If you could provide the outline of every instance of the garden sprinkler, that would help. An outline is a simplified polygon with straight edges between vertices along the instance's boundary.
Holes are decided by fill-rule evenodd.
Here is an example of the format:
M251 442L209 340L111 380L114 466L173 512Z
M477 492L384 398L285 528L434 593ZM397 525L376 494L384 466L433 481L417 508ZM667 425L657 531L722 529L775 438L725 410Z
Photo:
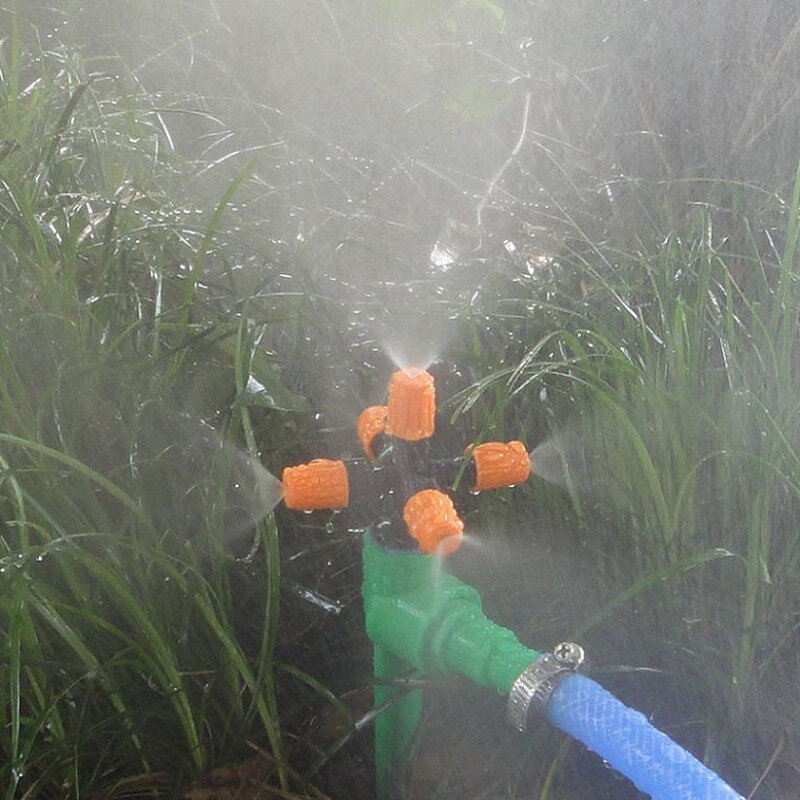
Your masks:
M531 473L531 461L522 442L489 442L470 449L461 458L433 459L429 444L434 434L436 409L434 379L426 370L397 370L389 381L387 405L366 408L357 419L357 433L368 460L363 464L321 459L283 470L284 499L289 508L308 511L372 504L382 522L366 530L363 542L363 599L366 629L374 648L375 706L381 710L375 721L376 796L381 800L400 797L404 769L413 751L415 733L421 716L423 697L418 687L404 693L400 687L405 677L424 678L459 672L482 685L507 695L506 714L509 722L522 733L546 719L588 746L641 790L663 800L728 800L741 797L708 768L581 672L587 662L581 645L567 642L556 645L551 652L540 653L523 645L512 630L499 626L484 615L479 591L439 567L441 558L454 552L462 542L464 525L451 496L454 487L466 483L472 493L524 483Z

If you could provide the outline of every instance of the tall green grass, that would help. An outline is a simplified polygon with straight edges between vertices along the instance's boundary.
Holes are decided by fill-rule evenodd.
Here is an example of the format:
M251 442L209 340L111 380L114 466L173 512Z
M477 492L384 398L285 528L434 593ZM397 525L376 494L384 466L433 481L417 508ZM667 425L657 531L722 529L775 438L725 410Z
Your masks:
M169 153L151 99L118 80L87 73L75 51L22 51L14 10L3 14L9 33L0 46L0 479L0 780L4 797L129 796L131 791L169 791L253 741L266 743L274 762L271 783L288 789L290 769L277 706L275 651L281 568L275 520L245 493L258 452L251 407L262 416L302 408L302 400L285 389L273 361L256 350L263 329L214 283L203 260L222 261L220 225L243 175L234 181L214 214L186 211L190 167ZM247 606L236 588L248 576ZM251 376L261 386L257 392L247 387Z
M691 228L667 235L656 251L632 252L594 245L565 254L560 265L562 285L574 288L544 303L538 291L504 301L505 314L519 307L562 326L532 334L524 355L495 370L461 396L462 409L490 400L490 418L530 414L538 426L538 440L553 436L566 464L563 482L573 508L573 530L559 533L575 542L600 604L572 622L573 632L610 663L620 657L671 675L666 686L688 698L683 713L699 712L700 726L686 742L740 785L752 787L775 755L761 790L781 797L798 780L792 758L800 725L800 705L793 693L798 638L797 521L800 510L800 450L798 348L800 293L796 265L800 171L787 198L775 197L770 216L737 220L746 235L732 241L716 234L713 211L700 212ZM536 398L543 387L550 394L547 403ZM664 724L676 724L676 718L664 712ZM540 503L545 497L538 489L531 499Z
M798 457L797 394L797 181L784 198L718 174L786 181L784 137L795 129L796 87L782 77L797 46L796 25L742 28L734 65L748 74L737 102L719 110L721 58L681 59L678 76L661 68L683 49L674 32L694 23L695 3L666 19L655 5L613 0L603 4L604 39L596 31L597 3L380 3L377 23L357 1L305 21L292 9L269 6L262 26L236 20L238 38L276 29L276 59L301 64L314 42L324 52L315 74L343 68L359 112L321 121L311 101L292 118L237 94L252 126L241 139L219 121L228 96L166 101L103 71L117 55L84 63L78 49L23 47L16 15L0 12L0 626L0 782L9 797L169 794L210 767L244 755L247 741L269 748L273 786L306 788L295 769L330 759L330 785L366 771L370 712L354 725L349 692L369 680L369 648L361 627L354 536L315 535L286 517L283 542L303 538L288 569L306 572L309 587L336 585L348 600L340 617L286 617L276 524L257 525L252 503L235 488L253 458L271 464L351 451L354 414L378 396L391 365L378 351L384 315L401 292L379 286L384 277L416 283L400 308L455 319L441 393L473 381L448 442L458 448L471 436L521 437L531 444L564 430L583 445L569 453L566 492L541 484L481 503L481 517L516 546L520 570L556 554L569 564L557 585L527 594L527 571L513 586L479 583L499 614L527 614L520 634L538 648L571 633L585 642L601 667L629 671L614 686L743 788L761 782L762 797L783 796L795 782L800 706L796 698ZM595 774L570 746L542 731L532 744L504 740L485 790L492 796L569 797L618 785L601 769ZM456 738L465 721L461 686L448 687L451 717L426 729L455 747L433 763L432 792L469 794L478 731ZM451 215L472 224L474 194L487 205L485 247L440 276L425 261L439 224ZM169 43L177 23L157 32L155 52L140 53L140 36L124 37L133 79L168 53L167 74L216 75L216 61L194 60L195 30ZM363 34L393 43L385 76L339 55L338 48ZM306 753L322 704L332 706L341 736ZM212 161L186 165L173 151L172 119L187 121L181 133ZM697 96L712 100L690 119L690 137L675 134L676 119ZM484 184L518 141L521 146L490 197ZM259 236L273 241L242 270L240 255ZM532 96L530 130L520 139L518 105ZM262 161L239 163L233 143L262 150ZM779 20L789 13L766 0L752 14ZM492 38L485 52L472 46L472 21ZM352 782L340 796L368 795L369 778ZM361 122L382 119L398 122L365 136ZM220 176L210 203L198 174ZM413 75L432 64L430 82L405 79L404 63ZM519 39L533 33L539 44L520 58ZM249 91L258 89L265 73L254 59ZM101 4L81 4L85 26ZM656 682L638 693L638 670ZM219 23L212 3L202 29ZM304 79L287 92L303 99Z

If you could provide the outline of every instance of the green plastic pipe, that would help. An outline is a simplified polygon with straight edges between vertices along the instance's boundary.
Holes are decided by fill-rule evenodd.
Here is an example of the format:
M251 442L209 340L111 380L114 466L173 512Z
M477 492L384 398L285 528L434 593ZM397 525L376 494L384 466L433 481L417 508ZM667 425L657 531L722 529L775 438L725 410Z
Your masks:
M388 800L397 796L402 784L402 771L412 752L414 736L422 710L421 690L413 690L391 702L399 690L390 683L410 672L423 677L439 676L455 671L486 687L508 694L516 678L541 654L522 645L513 632L494 623L483 614L480 595L475 589L444 570L441 557L387 549L379 545L368 532L363 541L363 595L366 629L374 647L375 702L377 707L392 703L377 717L375 731L376 793L379 800Z

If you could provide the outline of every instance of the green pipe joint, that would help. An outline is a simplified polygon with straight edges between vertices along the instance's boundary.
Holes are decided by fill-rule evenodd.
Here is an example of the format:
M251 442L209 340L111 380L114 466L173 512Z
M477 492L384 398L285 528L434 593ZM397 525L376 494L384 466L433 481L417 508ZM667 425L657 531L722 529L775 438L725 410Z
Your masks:
M374 645L390 653L427 676L457 671L479 684L507 694L519 676L541 654L522 645L513 632L494 623L484 615L480 596L474 588L443 570L441 559L434 556L384 549L367 534L364 538L363 567L363 597L367 632Z

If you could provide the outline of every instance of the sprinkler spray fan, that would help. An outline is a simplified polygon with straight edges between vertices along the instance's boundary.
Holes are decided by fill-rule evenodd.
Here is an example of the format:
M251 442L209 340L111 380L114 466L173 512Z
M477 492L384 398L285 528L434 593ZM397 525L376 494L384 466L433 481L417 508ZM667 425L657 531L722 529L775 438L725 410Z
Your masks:
M529 454L522 442L489 442L470 448L465 455L449 459L430 459L428 443L435 433L436 398L433 376L424 369L396 370L389 383L387 404L367 407L358 417L356 426L358 437L367 459L367 467L338 460L319 459L283 470L282 479L287 507L296 510L340 510L360 501L382 501L380 514L391 523L375 531L379 541L390 549L447 555L457 550L462 541L464 524L448 491L456 483L465 482L473 493L525 483L531 471Z

